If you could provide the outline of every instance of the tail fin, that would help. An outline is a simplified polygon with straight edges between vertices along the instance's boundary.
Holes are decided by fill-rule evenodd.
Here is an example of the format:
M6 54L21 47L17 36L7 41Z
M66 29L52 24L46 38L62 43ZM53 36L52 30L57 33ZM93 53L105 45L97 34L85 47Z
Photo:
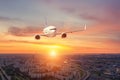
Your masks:
M44 26L47 27L48 26L47 19L46 17L44 18L45 20Z

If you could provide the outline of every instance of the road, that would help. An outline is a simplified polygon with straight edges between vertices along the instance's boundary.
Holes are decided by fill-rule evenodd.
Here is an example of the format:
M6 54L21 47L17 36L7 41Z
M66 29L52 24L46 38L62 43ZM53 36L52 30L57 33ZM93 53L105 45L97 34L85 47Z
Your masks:
M85 74L81 80L87 80L87 79L90 75L91 74L87 71L86 70Z
M87 80L90 75L90 73L88 71L84 70L82 70L84 73L81 79L79 80ZM76 62L80 62L80 60L70 60Z
M10 80L10 78L5 74L4 70L0 67L0 75L2 79L3 80Z

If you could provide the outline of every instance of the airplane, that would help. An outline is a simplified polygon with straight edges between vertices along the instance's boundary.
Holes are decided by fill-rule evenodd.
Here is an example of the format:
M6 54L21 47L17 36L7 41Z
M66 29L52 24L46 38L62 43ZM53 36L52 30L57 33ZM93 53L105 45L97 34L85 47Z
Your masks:
M54 26L47 26L47 20L45 23L45 28L43 30L43 34L39 34L35 35L35 39L38 40L40 40L41 36L50 37L56 37L57 35L61 35L61 38L66 38L67 37L67 33L71 33L75 32L82 31L86 30L86 25L85 25L83 30L76 30L65 32L60 32L62 33L57 32L57 28Z

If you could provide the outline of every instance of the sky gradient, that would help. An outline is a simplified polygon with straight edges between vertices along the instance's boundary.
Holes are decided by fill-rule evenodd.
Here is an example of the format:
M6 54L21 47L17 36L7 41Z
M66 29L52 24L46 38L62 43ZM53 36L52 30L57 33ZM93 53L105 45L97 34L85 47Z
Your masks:
M0 53L47 53L51 50L55 50L59 52L60 54L67 53L80 53L78 54L87 53L120 53L120 4L119 6L120 0L1 0L0 3ZM41 37L41 40L37 41L34 39L34 35L38 33L41 34L44 27L44 19L45 15L47 17L49 25L53 25L57 27L59 32L63 32L68 31L80 29L82 28L84 24L87 24L87 30L82 32L78 32L73 34L68 34L68 38L62 40L60 36L53 38L51 38Z

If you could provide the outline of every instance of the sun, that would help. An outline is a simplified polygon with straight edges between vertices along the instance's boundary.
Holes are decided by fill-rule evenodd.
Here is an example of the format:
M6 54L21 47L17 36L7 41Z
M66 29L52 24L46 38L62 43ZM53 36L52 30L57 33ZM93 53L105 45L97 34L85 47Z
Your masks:
M57 56L57 52L54 50L53 49L50 53L51 58L52 57L56 57Z

